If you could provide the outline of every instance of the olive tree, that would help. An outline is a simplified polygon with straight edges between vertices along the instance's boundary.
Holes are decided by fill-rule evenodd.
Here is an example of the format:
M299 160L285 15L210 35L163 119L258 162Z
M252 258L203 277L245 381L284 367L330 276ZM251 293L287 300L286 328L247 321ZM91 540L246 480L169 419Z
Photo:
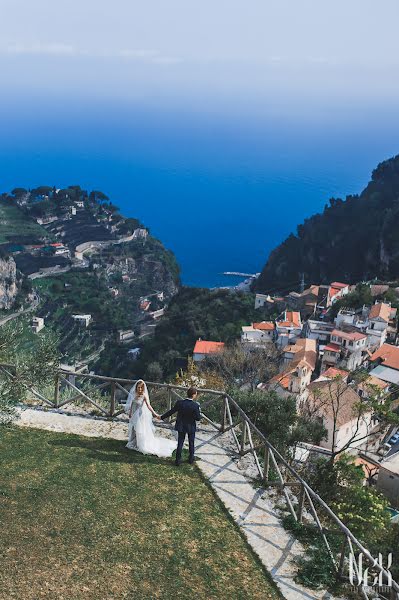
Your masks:
M23 323L15 321L0 327L0 424L7 424L17 417L16 405L25 400L29 390L35 388L43 388L52 380L59 365L58 340L52 332L44 332L36 336L33 343L27 343Z

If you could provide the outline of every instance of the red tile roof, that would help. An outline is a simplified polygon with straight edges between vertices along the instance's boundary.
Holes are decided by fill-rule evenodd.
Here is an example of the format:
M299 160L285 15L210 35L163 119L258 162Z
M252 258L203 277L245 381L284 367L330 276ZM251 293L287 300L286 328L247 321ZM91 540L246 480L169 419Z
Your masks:
M377 351L373 353L371 357L371 361L375 361L380 359L383 365L394 369L399 370L399 347L384 343Z
M383 381L377 377L370 375L370 376L358 385L358 388L366 391L371 389L372 391L373 386L383 390L387 388L390 384L384 381Z
M300 312L294 311L286 311L284 314L284 320L282 321L278 321L277 324L280 327L293 327L300 328L301 326L301 319Z
M329 344L325 346L324 350L326 351L335 352L340 352L341 348L338 344L330 343Z
M329 294L330 298L335 296L340 293L341 290L339 289L333 288L331 287L329 291Z
M367 337L368 336L359 332L345 332L340 330L334 329L331 334L332 336L336 336L344 339L352 341L356 341Z
M254 329L263 330L273 330L275 329L275 325L273 322L269 321L265 321L263 322L257 323L253 323L253 327Z
M300 338L294 345L286 346L284 352L291 353L293 355L287 367L290 369L297 366L304 361L309 367L313 371L315 370L317 358L316 345L316 340L308 338Z
M282 388L287 389L289 389L289 385L291 380L291 371L287 373L281 373L273 377L270 381L270 383L274 383L279 384Z
M333 379L337 377L344 378L348 376L349 372L344 370L333 367L329 367L326 371L322 373L322 376L325 377Z
M383 320L388 323L390 319L391 312L391 308L389 304L383 303L377 303L372 306L369 315L369 319L381 318Z
M202 340L198 340L195 345L193 352L195 354L208 354L221 351L224 347L225 344L221 342L208 341Z
M338 289L343 289L349 286L347 285L349 284L338 282L334 282L330 284L330 287Z

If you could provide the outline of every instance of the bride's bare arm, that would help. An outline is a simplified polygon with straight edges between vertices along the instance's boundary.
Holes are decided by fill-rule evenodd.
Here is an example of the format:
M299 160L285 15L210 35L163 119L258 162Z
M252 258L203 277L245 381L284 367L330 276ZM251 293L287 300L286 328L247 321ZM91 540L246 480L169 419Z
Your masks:
M148 398L147 400L147 397L144 397L145 403L146 401L147 406L151 412L153 416L158 418L159 416L154 410L152 407L150 402Z

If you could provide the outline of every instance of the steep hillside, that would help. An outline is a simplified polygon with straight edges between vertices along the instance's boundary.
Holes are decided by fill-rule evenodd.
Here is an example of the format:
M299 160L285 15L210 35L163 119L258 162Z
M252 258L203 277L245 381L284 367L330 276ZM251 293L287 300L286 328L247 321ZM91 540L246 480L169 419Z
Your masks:
M17 296L21 282L17 272L16 264L13 259L4 257L5 258L0 258L0 309L8 309L12 307Z
M24 211L8 198L4 196L0 198L0 244L10 243L11 244L35 244L47 238L51 238L44 228L42 227Z
M294 287L294 283L299 281L303 272L306 282L329 282L333 280L356 281L378 277L384 279L397 279L399 275L399 155L382 163L373 171L371 181L360 195L348 196L345 200L332 198L321 214L316 214L297 227L297 235L292 234L278 247L272 252L256 284L256 291L264 291Z
M11 309L30 300L32 287L38 298L35 315L44 319L45 327L56 331L60 340L59 347L65 363L90 362L98 359L107 343L113 348L120 344L120 355L126 358L130 347L140 345L141 339L153 333L155 328L155 320L161 318L165 309L179 288L179 269L174 256L136 219L124 217L104 193L97 191L88 192L75 185L64 189L47 186L41 186L33 190L18 188L0 197L0 216L5 221L0 223L0 309ZM89 315L89 321L82 320L82 315Z

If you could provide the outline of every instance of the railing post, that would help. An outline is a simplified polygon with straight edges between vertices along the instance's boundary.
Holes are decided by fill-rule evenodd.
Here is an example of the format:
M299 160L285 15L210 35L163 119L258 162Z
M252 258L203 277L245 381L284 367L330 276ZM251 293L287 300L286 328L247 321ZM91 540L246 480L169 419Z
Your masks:
M345 536L341 547L340 554L340 559L337 574L337 579L342 579L343 575L344 566L345 560L345 556L346 550L348 543L347 537Z
M60 381L60 377L58 372L55 377L55 381L54 398L54 404L57 409L59 405Z
M304 485L301 485L300 493L297 511L297 519L300 524L302 521L304 505L305 497L305 489Z
M265 446L264 461L264 480L267 484L269 478L270 460L270 452L269 448L266 444Z
M111 390L110 407L109 416L112 417L114 416L115 412L115 403L116 389L116 385L115 381L112 381L111 386Z
M170 387L168 387L167 406L167 411L171 410L172 406L172 391ZM168 417L167 422L170 423L172 419L172 417Z
M247 434L247 425L245 419L242 419L241 441L240 444L240 454L243 455L245 451L245 447Z
M225 430L226 426L226 406L228 401L226 396L225 398L224 396L223 400L221 412L221 420L220 431L222 434Z

